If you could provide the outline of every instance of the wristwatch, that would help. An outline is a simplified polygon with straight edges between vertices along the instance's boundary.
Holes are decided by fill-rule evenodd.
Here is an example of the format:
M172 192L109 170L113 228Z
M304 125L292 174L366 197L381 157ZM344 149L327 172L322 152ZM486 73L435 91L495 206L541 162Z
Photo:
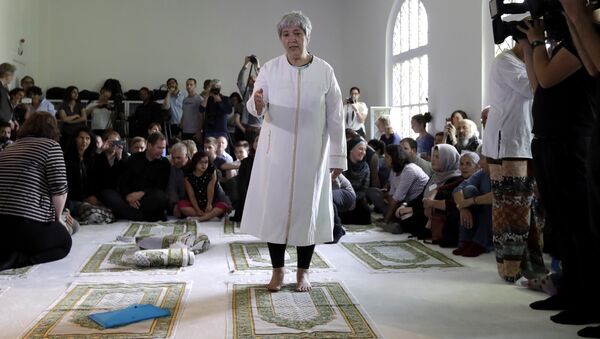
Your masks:
M540 40L535 40L533 41L532 41L530 45L531 45L532 50L539 46L545 45L544 41Z

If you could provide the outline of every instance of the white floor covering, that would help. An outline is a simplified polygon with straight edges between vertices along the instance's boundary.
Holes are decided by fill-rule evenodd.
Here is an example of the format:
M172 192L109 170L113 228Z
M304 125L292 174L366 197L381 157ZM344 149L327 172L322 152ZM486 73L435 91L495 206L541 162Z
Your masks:
M453 256L450 250L433 248L464 264L468 268L438 271L403 273L372 273L339 245L318 245L317 249L336 270L332 272L311 274L311 281L341 281L373 320L380 333L386 338L576 338L576 331L583 327L554 325L549 319L553 312L532 311L528 306L530 302L543 298L543 294L527 290L502 282L497 275L493 254L488 254L472 259ZM74 275L99 244L112 241L122 232L127 223L122 222L103 226L85 226L74 236L73 247L68 257L60 261L41 265L26 277L0 281L0 288L11 287L0 296L0 338L17 338L29 328L42 312L60 296L72 282L124 282L185 281L192 282L192 288L174 338L226 338L227 282L252 283L268 281L269 274L235 275L228 273L227 254L229 242L253 239L246 236L223 236L223 222L201 223L198 230L207 234L213 246L207 252L197 255L195 264L176 275L94 276L79 277ZM369 232L344 236L341 241L399 240L407 237L380 232ZM286 277L286 281L293 282L294 272Z

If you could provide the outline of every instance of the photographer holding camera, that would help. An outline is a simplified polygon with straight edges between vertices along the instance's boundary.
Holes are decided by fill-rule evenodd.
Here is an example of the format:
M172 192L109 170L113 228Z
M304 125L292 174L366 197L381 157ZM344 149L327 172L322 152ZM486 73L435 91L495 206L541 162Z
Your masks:
M208 94L200 105L200 112L204 114L204 138L211 137L217 138L223 136L229 140L229 135L227 123L227 116L232 110L232 108L228 97L221 94L221 81L215 78L211 83L208 89Z
M535 93L532 107L534 139L531 144L536 179L540 195L547 214L546 218L553 228L553 235L562 261L563 269L557 295L530 305L533 309L563 311L551 317L552 321L562 324L586 324L600 321L598 313L597 282L590 277L590 271L596 271L597 260L596 249L590 229L587 174L586 166L594 123L594 104L588 93L594 88L593 80L583 68L573 42L567 34L558 34L562 39L555 41L549 40L553 45L550 51L546 51L545 32L550 36L556 36L556 32L552 32L538 19L531 23L526 21L524 26L517 29L526 34L533 51L533 68L539 83Z
M245 104L249 99L254 89L254 84L260 68L260 63L258 59L255 55L251 55L245 57L243 66L238 75L237 86L242 96L243 101L243 112L241 118L241 125L240 129L244 134L245 140L253 140L255 136L259 134L262 124L263 118L256 117L248 112ZM247 79L244 79L247 71Z
M359 102L360 93L360 89L357 87L352 87L350 90L350 97L346 99L344 107L345 118L346 128L351 129L355 131L364 138L366 137L364 125L368 113L368 109L367 105L363 102Z

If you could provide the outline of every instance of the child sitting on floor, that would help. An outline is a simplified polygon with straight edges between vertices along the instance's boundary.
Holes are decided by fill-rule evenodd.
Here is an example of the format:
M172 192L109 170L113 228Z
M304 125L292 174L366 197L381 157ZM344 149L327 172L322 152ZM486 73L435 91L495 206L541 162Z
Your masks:
M230 208L228 204L220 199L216 193L217 189L217 177L215 167L210 164L209 155L205 152L197 152L190 162L189 172L185 178L185 188L189 200L182 200L178 203L180 211L186 216L198 217L198 221L207 221L217 217L223 216Z

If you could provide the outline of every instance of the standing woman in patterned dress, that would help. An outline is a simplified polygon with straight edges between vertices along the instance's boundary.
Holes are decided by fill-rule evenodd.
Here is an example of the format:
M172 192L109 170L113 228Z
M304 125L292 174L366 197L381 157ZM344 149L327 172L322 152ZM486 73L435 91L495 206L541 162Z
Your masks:
M266 287L271 291L280 291L284 278L284 258L286 245L296 246L298 254L297 291L309 291L311 287L308 278L308 271L315 244L333 241L333 212L331 183L346 167L346 147L341 93L332 67L323 60L306 51L312 27L309 19L300 12L292 12L283 16L277 26L279 38L286 53L269 61L261 69L255 84L252 97L247 103L248 112L257 117L265 117L263 123L248 191L241 226L243 232L256 236L267 242L273 267L272 279Z

